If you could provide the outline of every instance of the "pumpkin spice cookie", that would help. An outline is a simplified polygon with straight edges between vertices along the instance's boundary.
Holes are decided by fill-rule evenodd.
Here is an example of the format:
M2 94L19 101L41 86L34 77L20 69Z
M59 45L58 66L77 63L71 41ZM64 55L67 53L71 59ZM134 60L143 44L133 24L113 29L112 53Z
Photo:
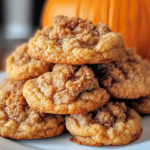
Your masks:
M148 68L146 63L135 53L132 50L130 51L127 50L127 60L124 62L118 62L101 64L90 66L92 67L95 74L99 81L100 85L104 87L110 94L111 96L115 98L128 99L137 99L141 97L144 97L150 94L150 71Z
M37 139L51 137L61 134L64 129L64 121L63 117L59 115L47 114L42 113L34 110L30 108L27 104L25 99L22 94L22 91L21 82L17 91L16 88L14 91L4 90L7 87L9 87L9 84L4 87L4 88L0 90L0 134L2 137L6 137L14 139ZM12 81L12 86L9 88L13 87L13 82Z
M133 101L132 104L133 109L138 113L143 114L150 114L150 95L146 96L148 97L141 98L138 100Z
M28 52L31 57L37 60L40 60L52 63L71 64L75 65L92 64L111 62L115 61L122 60L125 54L125 49L124 42L122 36L118 33L112 32L104 23L100 23L96 26L92 24L92 22L87 20L83 20L80 18L70 18L63 16L58 16L54 18L54 23L52 27L46 27L42 30L37 32L35 36L28 42L29 48Z
M11 80L24 80L33 78L37 77L42 74L49 71L51 69L52 65L52 64L45 62L35 60L30 58L27 52L28 51L28 47L27 44L23 44L17 48L15 52L14 52L8 57L6 65L6 71Z
M97 80L94 76L94 74L91 69L86 66L76 66L64 64L56 64L54 67L52 72L50 72L46 73L35 79L28 80L25 84L23 90L23 94L27 101L30 107L36 110L47 113L62 114L80 114L86 113L95 109L105 104L109 99L109 94L102 88L100 88Z
M108 102L106 105L96 110L85 115L80 114L78 115L73 115L67 116L65 117L66 123L66 127L73 137L70 140L79 144L94 146L109 145L124 145L136 140L139 138L142 131L141 121L141 117L132 109L125 107L127 106L123 103L117 103Z

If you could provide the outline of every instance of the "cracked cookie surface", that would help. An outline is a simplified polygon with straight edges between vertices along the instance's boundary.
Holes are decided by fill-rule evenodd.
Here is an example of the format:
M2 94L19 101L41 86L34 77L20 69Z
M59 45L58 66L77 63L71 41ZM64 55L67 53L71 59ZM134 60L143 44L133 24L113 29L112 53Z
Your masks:
M102 88L100 88L97 80L94 76L94 74L92 70L86 66L76 66L64 64L56 64L54 67L52 72L50 72L46 73L35 79L28 80L25 84L23 90L23 94L25 97L30 107L36 110L38 110L42 112L58 114L80 114L86 113L95 109L105 104L109 99L109 94Z
M111 96L115 98L128 99L137 99L141 97L144 97L150 94L150 77L149 62L145 60L144 60L131 49L128 49L127 52L127 60L124 62L119 62L100 64L92 66L91 64L91 68L92 67L96 77L97 77L100 84L103 87L109 92Z
M70 140L79 144L94 146L109 145L124 145L136 140L139 138L142 131L141 120L141 118L133 109L127 108L125 104L116 102L117 103L108 102L108 103L100 108L92 112L90 112L85 115L80 114L78 115L73 115L67 116L65 117L67 130L71 133L73 137Z
M8 57L6 65L6 71L11 80L24 80L33 78L37 77L42 74L51 70L52 64L45 62L35 60L30 58L27 52L28 51L28 47L27 44L23 44L17 48L16 51L15 51Z
M22 86L25 84L20 82L23 82L21 81L17 83L20 85L16 86L17 82L13 83L13 81L10 81L8 85L6 84L1 86L0 93L0 134L2 137L6 137L14 139L37 139L51 137L61 134L63 131L65 126L63 117L59 115L47 114L39 112L34 110L28 106L25 99L22 94ZM18 88L14 88L14 90L10 90L13 86ZM8 90L6 90L6 87L8 87Z
M58 16L54 18L54 23L52 27L46 27L42 30L37 32L35 36L29 42L29 50L28 52L31 57L35 59L53 63L70 64L76 65L91 64L110 62L122 60L125 54L125 49L124 42L122 36L118 33L112 32L104 23L100 23L96 26L92 24L92 22L87 20L83 20L80 18L68 18L64 16Z

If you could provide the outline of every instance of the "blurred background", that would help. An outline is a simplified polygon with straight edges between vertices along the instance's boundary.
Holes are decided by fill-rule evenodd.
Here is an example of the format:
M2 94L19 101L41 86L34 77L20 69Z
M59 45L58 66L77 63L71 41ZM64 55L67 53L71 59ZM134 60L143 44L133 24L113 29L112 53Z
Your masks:
M37 29L40 28L41 28L40 21L40 17L43 5L45 1L46 0L0 0L0 71L5 69L5 61L7 57L11 52L15 50L16 46L18 46L25 42L27 42L31 36L33 36Z
M150 0L88 0L0 0L0 70L5 70L5 61L7 57L10 53L16 49L16 47L28 41L35 33L37 29L47 26L52 26L54 17L58 15L64 15L70 17L79 17L83 19L87 19L92 21L95 25L100 22L102 22L109 26L111 30L115 32L119 32L123 37L126 47L134 48L139 55L150 60Z

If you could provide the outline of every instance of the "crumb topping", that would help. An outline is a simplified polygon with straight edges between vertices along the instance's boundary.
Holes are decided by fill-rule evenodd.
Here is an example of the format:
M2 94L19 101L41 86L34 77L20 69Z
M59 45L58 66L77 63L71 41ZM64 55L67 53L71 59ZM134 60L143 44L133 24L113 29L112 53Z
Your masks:
M32 109L28 106L24 97L19 93L11 93L7 91L2 91L1 89L0 94L3 96L0 96L0 114L3 114L0 118L4 120L13 120L20 124L26 124L30 126L33 126L41 122L43 122L45 125L49 119L54 118L59 122L57 123L61 123L63 122L63 118L61 116L57 115L48 114L42 113L38 111L36 111Z
M95 118L97 122L104 126L110 128L108 127L112 127L116 122L124 122L126 121L126 117L127 105L126 107L125 103L119 103L117 102L113 104L112 102L109 102L105 105L107 106L101 107L101 108L97 110L97 114Z
M28 109L27 104L24 98L24 97L19 94L14 94L12 93L9 97L6 102L7 108L6 106L6 111L8 115L10 118L11 119L18 121L16 122L21 122L25 120L26 119L28 115L27 116L27 112L29 108Z
M44 93L44 95L52 99L54 99L54 103L58 104L63 103L70 103L75 100L77 96L81 93L85 91L91 91L91 90L99 88L99 85L97 80L94 76L94 74L92 70L86 66L82 66L81 68L77 66L70 65L66 65L56 64L53 69L52 73L46 73L41 76L37 79L37 88L34 89L34 92L38 92L40 88L40 90Z
M77 119L80 125L80 126L85 125L93 124L98 123L106 127L106 128L113 127L115 123L120 122L125 122L127 117L127 113L126 115L127 109L127 105L126 107L125 103L121 103L115 102L116 103L110 102L107 103L107 104L98 109L94 111L89 113L86 115L78 114L80 115L70 115L73 117Z
M63 16L57 16L56 18L55 16L53 27L47 27L42 30L40 34L46 36L50 39L53 40L59 44L59 43L62 44L63 50L69 50L75 48L94 48L95 46L98 42L101 36L111 31L104 23L100 23L96 26L92 24L92 22L87 20L83 20L80 18L70 18Z

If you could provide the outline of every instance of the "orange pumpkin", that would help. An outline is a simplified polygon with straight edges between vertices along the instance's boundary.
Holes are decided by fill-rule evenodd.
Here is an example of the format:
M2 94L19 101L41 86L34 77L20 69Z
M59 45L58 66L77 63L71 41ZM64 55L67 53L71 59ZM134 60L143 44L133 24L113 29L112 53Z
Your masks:
M137 51L142 57L147 58L150 60L150 0L47 0L44 7L42 17L42 27L48 26L52 25L53 19L56 15L63 15L71 17L79 17L85 19L91 20L95 25L99 22L103 22L107 24L113 31L121 33L124 39L127 48L128 47L135 47Z

